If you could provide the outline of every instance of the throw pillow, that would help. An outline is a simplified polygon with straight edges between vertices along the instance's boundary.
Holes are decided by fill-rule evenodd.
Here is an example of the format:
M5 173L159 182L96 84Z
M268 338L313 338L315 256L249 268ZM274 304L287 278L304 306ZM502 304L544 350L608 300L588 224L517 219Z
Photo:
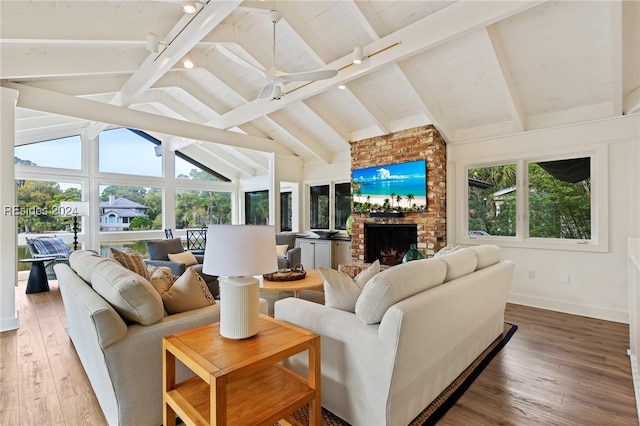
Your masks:
M166 271L167 268L162 268L150 267L150 278L149 280L151 284L159 294L161 296L169 290L174 281L174 277L171 273L169 268L169 272Z
M355 307L356 316L365 324L375 324L380 322L388 308L402 300L433 287L440 285L444 280L447 269L446 264L439 259L433 258L413 261L391 267L374 276L365 286L357 300Z
M170 261L180 263L184 263L186 267L198 264L197 260L193 253L189 251L185 251L173 254L169 253L167 255Z
M344 273L322 266L318 268L323 278L323 283L325 298L325 306L354 313L357 300L368 281L380 272L380 264L377 259L373 264L361 272L354 278Z
M358 286L362 289L369 281L371 279L380 272L380 263L377 258L370 266L363 270L358 274L354 278L354 280Z
M215 301L205 282L196 272L189 268L180 276L162 296L162 300L165 308L169 314L174 314L200 308L215 304Z
M71 254L71 250L69 248L60 237L42 237L29 240L39 255L47 255L68 256Z
M446 245L446 246L442 248L437 252L434 255L434 257L440 257L454 252L462 248L461 247L460 245L451 246L453 245Z
M106 261L97 264L91 273L91 281L93 289L110 303L122 318L126 321L139 323L143 325L153 324L164 317L164 309L161 297L149 282L149 281L114 261Z
M286 257L287 252L288 248L288 244L284 244L282 245L276 245L276 248L277 256L282 257Z
M113 258L119 263L126 268L138 274L144 278L148 280L149 279L149 275L147 267L142 258L141 255L133 250L127 248L124 252L111 247L110 251Z

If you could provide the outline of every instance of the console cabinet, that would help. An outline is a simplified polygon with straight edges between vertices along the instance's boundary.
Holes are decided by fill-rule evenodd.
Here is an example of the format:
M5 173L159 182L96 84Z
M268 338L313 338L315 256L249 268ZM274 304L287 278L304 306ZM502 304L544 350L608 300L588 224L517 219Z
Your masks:
M345 263L350 261L350 255L351 245L350 241L344 240L328 240L308 238L298 238L296 243L301 249L301 262L304 267L308 269L316 269L321 266L338 270L339 263Z

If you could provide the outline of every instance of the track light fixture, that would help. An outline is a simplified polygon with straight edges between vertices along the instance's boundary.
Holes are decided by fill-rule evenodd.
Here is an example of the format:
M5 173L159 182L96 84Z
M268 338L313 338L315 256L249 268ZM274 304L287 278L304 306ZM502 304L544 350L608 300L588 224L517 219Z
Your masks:
M356 46L354 49L353 58L352 63L358 65L356 64L360 64L368 58L368 57L364 55L363 48L360 46Z
M282 91L281 87L278 85L274 85L272 93L272 100L280 100L283 94Z
M183 64L186 69L192 69L194 66L194 64L188 56L185 56L183 60Z
M196 3L200 3L199 2L192 0L187 0L182 2L182 8L184 13L189 14L194 14L197 10Z
M159 47L160 45L165 46L167 46L167 43L161 42L158 35L154 33L148 33L146 39L146 49L151 52L154 53L159 53Z
M182 11L188 15L192 15L198 11L198 4L203 5L207 3L206 1L198 0L187 0L182 2Z

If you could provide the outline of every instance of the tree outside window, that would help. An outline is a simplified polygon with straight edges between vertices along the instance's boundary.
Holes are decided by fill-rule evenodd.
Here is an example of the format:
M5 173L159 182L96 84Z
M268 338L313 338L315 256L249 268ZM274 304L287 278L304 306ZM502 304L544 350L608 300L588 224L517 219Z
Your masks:
M351 215L351 183L341 183L335 185L335 229L340 230L346 230L346 225L348 217Z
M205 227L210 224L231 224L231 193L227 192L210 191L202 190L176 190L176 209L175 211L176 229L198 228Z
M310 229L329 229L329 185L322 185L318 186L310 186Z
M589 240L592 234L591 219L592 204L591 187L590 157L583 157L550 161L526 162L525 176L528 183L528 191L521 191L517 181L517 163L468 169L468 231L470 235L516 236L518 227L518 216L524 222L525 238L543 238ZM526 214L517 214L518 196L527 196L523 205L529 206Z
M245 192L245 224L258 225L267 225L269 220L269 190L262 190L260 191Z

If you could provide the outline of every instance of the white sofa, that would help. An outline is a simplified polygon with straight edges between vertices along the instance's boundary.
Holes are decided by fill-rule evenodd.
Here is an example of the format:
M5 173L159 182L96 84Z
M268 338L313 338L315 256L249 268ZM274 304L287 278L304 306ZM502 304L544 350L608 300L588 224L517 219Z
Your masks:
M514 262L502 260L500 247L486 245L462 249L442 257L413 261L386 269L367 282L357 300L354 313L294 298L279 300L275 305L275 317L315 332L321 336L322 406L354 426L407 425L503 332L505 307L514 269ZM306 370L306 356L297 356L288 360L288 366L299 372Z
M133 273L110 259L99 257L91 252L73 252L70 258L70 265L58 264L55 269L67 317L67 331L73 343L109 425L153 426L162 425L162 337L219 321L220 303L172 315L157 311L157 300L153 287L143 286L149 291L142 297L138 291L125 321L121 315L123 307L119 306L118 311L95 290L97 273L116 287L118 281L132 280ZM178 362L177 369L177 381L182 380L194 375ZM260 300L260 312L267 314L266 301ZM146 326L136 321L152 322ZM161 298L159 309L163 310Z

